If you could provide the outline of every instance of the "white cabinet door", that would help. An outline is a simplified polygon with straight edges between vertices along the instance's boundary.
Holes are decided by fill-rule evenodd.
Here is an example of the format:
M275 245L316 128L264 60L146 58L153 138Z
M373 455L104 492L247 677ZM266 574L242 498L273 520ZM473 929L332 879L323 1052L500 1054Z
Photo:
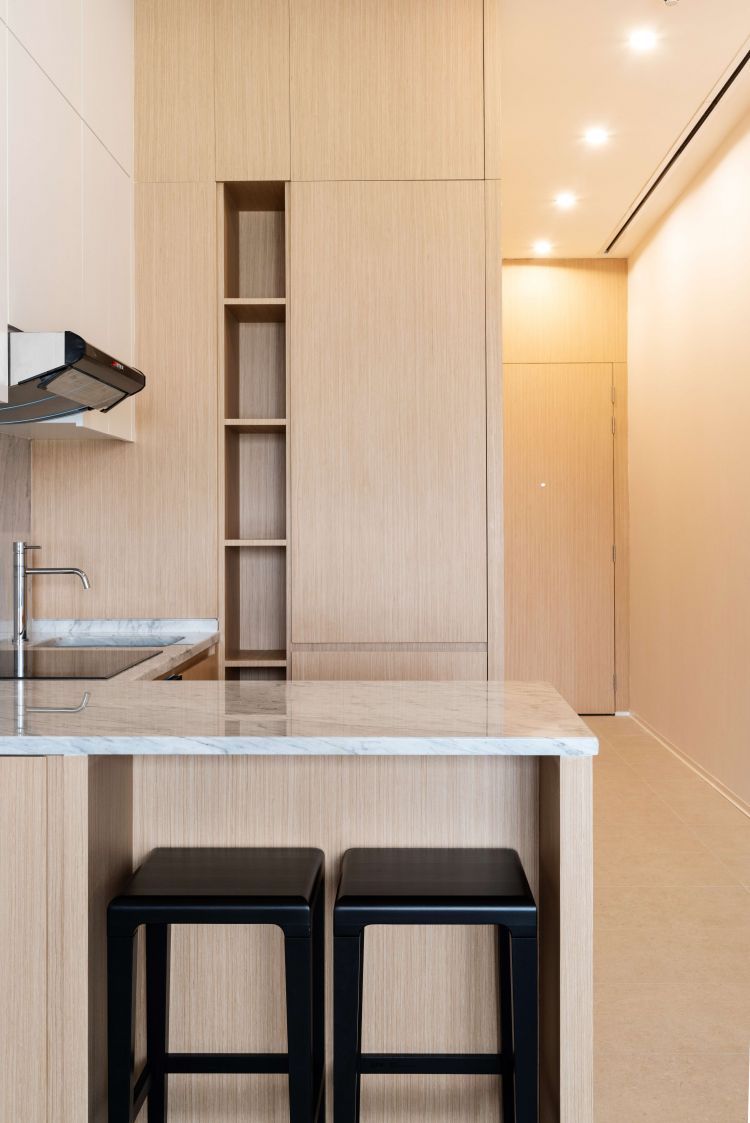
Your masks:
M81 111L81 75L82 65L81 42L81 0L7 0L7 21L10 29L40 66L77 111Z
M128 176L92 132L84 125L83 135L83 270L82 313L77 330L93 343L122 361L131 362L132 265L131 260L132 223L131 186Z
M134 66L133 59L133 0L82 0L83 57L82 92L83 118L128 174L132 174L133 152Z
M4 25L0 23L0 401L7 401L8 374L7 363L8 277L7 232L7 48L8 33Z
M9 85L8 89L9 233L9 322L21 330L76 330L81 314L82 251L81 246L81 200L82 126L80 118L12 35L8 40Z

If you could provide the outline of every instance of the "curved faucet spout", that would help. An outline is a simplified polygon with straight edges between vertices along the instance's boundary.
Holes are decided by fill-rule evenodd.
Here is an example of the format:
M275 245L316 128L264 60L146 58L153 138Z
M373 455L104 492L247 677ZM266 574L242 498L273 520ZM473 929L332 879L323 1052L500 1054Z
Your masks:
M78 568L72 567L41 567L31 568L27 567L26 571L27 575L46 575L65 574L77 576L80 580L85 590L90 590L90 582L85 572Z

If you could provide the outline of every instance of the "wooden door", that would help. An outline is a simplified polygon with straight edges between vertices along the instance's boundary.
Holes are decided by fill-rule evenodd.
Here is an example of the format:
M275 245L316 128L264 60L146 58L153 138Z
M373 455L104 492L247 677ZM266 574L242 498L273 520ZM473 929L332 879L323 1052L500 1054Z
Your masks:
M292 644L487 643L486 419L484 185L481 181L414 183L292 183L290 281Z
M612 363L511 364L505 365L506 678L551 682L579 713L605 713L614 711L614 535Z

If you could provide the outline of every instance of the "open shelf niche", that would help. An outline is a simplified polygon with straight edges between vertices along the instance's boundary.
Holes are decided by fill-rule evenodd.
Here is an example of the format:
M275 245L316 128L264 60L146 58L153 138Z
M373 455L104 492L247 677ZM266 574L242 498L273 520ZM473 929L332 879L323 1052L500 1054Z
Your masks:
M288 468L287 415L288 387L286 334L287 216L285 183L232 183L218 185L218 211L221 254L219 277L220 480L223 488L220 535L221 635L220 673L234 681L285 679L288 665Z

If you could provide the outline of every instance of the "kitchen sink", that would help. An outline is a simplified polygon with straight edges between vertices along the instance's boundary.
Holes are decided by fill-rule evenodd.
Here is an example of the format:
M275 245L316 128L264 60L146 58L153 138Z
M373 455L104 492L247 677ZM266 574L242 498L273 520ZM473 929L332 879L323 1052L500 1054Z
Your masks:
M33 641L33 647L38 648L163 648L180 642L185 637L178 635L166 635L158 633L117 633L113 634L95 633L74 633L63 636L47 639L40 639Z

